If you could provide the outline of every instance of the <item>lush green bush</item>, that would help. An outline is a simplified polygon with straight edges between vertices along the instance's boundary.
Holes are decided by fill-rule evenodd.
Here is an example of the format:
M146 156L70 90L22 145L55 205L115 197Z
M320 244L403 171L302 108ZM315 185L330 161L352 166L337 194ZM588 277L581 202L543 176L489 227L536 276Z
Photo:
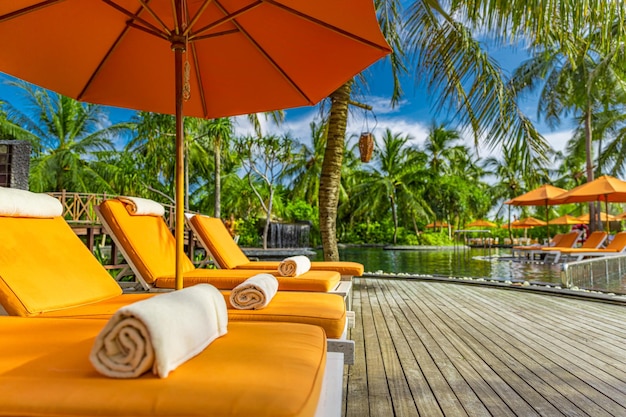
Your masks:
M393 227L390 227L390 221L384 221L381 223L374 221L375 222L360 223L353 226L342 234L341 239L341 243L364 244L387 243L392 242L393 234Z
M238 244L243 247L260 247L262 244L262 231L259 226L261 222L256 218L252 218L250 219L241 219L237 221L236 232L239 236Z
M285 214L288 221L313 221L317 220L317 216L313 207L304 201L302 200L296 200L288 203L285 209Z
M449 246L455 244L449 237L446 230L439 232L427 232L419 234L419 244L427 246Z

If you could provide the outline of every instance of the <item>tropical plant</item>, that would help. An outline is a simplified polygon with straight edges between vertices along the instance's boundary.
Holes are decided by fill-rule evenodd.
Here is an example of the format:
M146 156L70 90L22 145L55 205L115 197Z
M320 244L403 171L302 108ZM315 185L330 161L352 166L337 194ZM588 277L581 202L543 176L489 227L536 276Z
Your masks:
M362 182L353 188L353 199L356 203L355 215L359 215L367 212L372 213L383 212L382 207L388 208L391 215L394 232L392 238L392 243L397 244L398 224L398 211L400 207L411 216L424 215L430 211L428 205L423 199L419 188L415 187L415 180L424 169L424 155L408 143L413 139L409 135L394 134L387 128L381 139L382 143L375 154L373 161L365 167Z
M106 181L92 168L90 161L98 151L113 150L113 141L119 137L129 133L133 125L129 123L110 124L101 106L81 103L72 99L37 87L21 81L9 83L21 89L27 104L23 111L7 102L4 107L7 117L3 121L4 128L12 132L14 137L29 141L32 146L32 156L29 181L31 191L41 192L69 190L78 192L97 191L106 191L110 189Z

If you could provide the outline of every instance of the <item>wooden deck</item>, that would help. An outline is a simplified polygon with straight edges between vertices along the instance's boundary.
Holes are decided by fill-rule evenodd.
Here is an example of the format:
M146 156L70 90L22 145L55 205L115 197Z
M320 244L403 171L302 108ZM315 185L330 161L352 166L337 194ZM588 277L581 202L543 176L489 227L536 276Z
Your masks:
M346 368L343 415L348 417L413 416L626 416L626 306L587 301L521 291L437 282L362 278L355 280L353 301L357 324L350 334L356 345L355 365Z

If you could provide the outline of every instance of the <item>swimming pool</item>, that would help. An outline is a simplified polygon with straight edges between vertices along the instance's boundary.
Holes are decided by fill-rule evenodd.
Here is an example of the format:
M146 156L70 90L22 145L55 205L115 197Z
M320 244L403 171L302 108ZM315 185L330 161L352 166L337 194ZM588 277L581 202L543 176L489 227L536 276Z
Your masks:
M349 247L340 249L340 256L342 260L348 260L363 263L366 272L382 272L394 274L400 273L421 274L440 276L486 278L485 279L538 282L560 285L560 279L561 265L557 264L527 263L514 262L506 260L511 254L510 249L490 248L458 248L453 247L429 249L391 250L380 247ZM318 251L317 260L323 259L319 250Z

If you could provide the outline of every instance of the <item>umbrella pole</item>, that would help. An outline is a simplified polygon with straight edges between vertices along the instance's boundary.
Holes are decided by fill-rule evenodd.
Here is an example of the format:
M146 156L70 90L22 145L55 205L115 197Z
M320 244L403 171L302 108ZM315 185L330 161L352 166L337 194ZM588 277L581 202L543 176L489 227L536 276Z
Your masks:
M546 199L546 233L548 236L548 241L545 243L550 243L550 217L547 216L549 215L548 208L548 202Z
M608 195L605 195L605 209L607 220L606 219L607 229L607 233L610 233L610 224L609 220L608 203ZM600 220L601 218L601 213L600 215Z
M183 38L181 37L172 40L172 48L174 52L175 60L176 129L175 189L175 227L176 251L175 289L179 290L183 288L183 272L182 270L184 254L184 139L183 116L183 56L186 46ZM182 3L179 1L175 1L178 19L177 28L182 28Z

